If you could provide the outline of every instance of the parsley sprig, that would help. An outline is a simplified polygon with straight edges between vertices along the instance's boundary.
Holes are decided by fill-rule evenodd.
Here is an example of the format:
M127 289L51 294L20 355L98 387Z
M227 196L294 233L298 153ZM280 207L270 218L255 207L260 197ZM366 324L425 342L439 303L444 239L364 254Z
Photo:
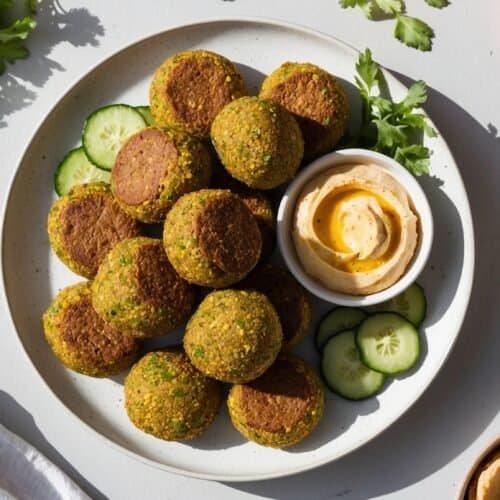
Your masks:
M428 51L432 49L432 42L435 35L431 27L423 21L417 18L406 15L406 8L404 0L339 0L339 3L342 8L360 8L368 19L372 20L386 16L397 19L394 30L394 35L396 39L410 47L424 51ZM424 0L429 6L441 9L449 5L449 0Z
M36 23L32 16L35 12L36 6L36 0L27 0L25 4L26 6L26 15L22 18L5 27L0 26L0 75L6 71L6 63L13 64L16 60L25 58L29 55L29 51L25 45L25 41L36 26ZM14 7L14 0L0 0L0 22L7 9Z
M367 48L364 53L360 54L356 67L357 74L355 80L361 94L363 111L362 122L358 135L354 140L355 144L383 153L393 158L407 168L412 174L419 176L428 173L429 169L431 150L419 143L418 139L423 133L429 137L436 137L436 132L429 124L426 117L420 109L427 99L426 83L422 81L417 81L409 88L406 96L398 103L382 96L380 83L382 78L380 67L373 61L371 51Z

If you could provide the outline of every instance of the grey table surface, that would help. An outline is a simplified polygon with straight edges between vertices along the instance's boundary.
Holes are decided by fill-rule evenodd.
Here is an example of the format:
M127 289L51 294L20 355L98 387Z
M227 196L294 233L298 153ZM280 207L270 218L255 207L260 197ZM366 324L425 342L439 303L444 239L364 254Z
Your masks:
M462 174L471 202L476 234L477 263L471 303L458 342L441 372L418 402L394 425L367 445L340 460L313 471L279 480L234 484L196 480L161 472L116 452L62 410L61 404L50 394L29 363L16 335L9 327L5 303L0 316L0 422L33 444L77 481L94 498L128 499L185 498L224 499L257 498L308 499L341 498L345 500L380 498L392 500L453 499L469 465L488 443L500 433L500 392L497 385L500 377L500 309L497 295L500 282L500 136L500 36L498 30L500 6L497 0L453 0L449 7L441 11L428 7L423 0L407 0L408 10L433 25L437 35L432 53L422 53L407 48L393 40L391 21L367 22L359 11L339 9L337 0L312 0L305 2L286 0L199 0L114 0L56 1L41 0L39 25L30 42L31 58L14 64L0 79L0 161L4 182L0 184L0 198L5 206L8 183L33 132L63 91L97 61L138 38L168 27L208 17L266 16L305 25L335 36L359 49L370 46L377 60L406 82L423 78L430 87L427 109L451 147Z

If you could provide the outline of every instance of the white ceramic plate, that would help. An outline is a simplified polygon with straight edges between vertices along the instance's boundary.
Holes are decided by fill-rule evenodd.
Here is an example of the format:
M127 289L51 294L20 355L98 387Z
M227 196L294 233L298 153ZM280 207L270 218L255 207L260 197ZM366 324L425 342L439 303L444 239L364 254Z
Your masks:
M421 364L409 374L394 378L379 396L353 404L328 392L326 415L314 433L302 443L285 451L264 448L244 440L231 426L224 407L215 423L200 440L185 444L163 442L140 432L129 422L123 408L122 378L100 380L74 374L59 364L44 341L40 317L59 288L81 280L65 268L50 250L45 228L47 212L54 198L53 176L56 165L68 149L78 144L84 117L100 106L117 101L138 105L147 103L149 81L157 65L174 52L201 47L221 53L237 63L252 91L256 91L263 76L287 60L308 61L318 64L345 80L353 101L353 114L357 115L359 107L352 84L357 52L335 39L306 29L271 21L243 19L210 21L170 30L137 42L102 62L73 86L55 106L38 129L21 162L13 180L4 216L2 265L5 289L15 329L31 361L50 389L70 412L119 450L160 468L198 477L231 481L261 479L282 476L313 468L342 456L359 447L387 428L415 402L435 376L447 357L457 336L468 304L473 273L474 251L473 230L467 197L457 167L442 137L428 142L433 151L431 176L420 180L430 202L435 218L436 235L429 263L421 279L429 300L428 316L423 327L424 349ZM311 335L297 351L316 365L318 361ZM390 75L386 74L390 91L395 99L404 95L405 87ZM316 300L314 304L314 326L330 305ZM158 341L162 346L179 339L179 334ZM55 413L65 410L49 399Z

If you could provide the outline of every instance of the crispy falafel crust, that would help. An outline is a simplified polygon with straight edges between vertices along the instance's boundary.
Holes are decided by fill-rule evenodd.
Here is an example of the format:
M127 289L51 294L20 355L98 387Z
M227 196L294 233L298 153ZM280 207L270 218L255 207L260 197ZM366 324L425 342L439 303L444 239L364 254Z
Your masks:
M307 292L295 279L289 272L282 268L268 265L256 269L238 284L238 288L254 289L266 295L274 306L279 316L283 331L283 349L288 350L298 344L306 335L311 323L311 304Z
M234 385L230 391L227 403L231 419L237 430L248 439L262 445L281 448L296 444L310 434L322 417L324 410L324 392L320 380L312 368L301 359L293 356L281 355L271 367L259 378L246 384Z
M179 276L172 267L163 249L161 240L151 238L142 237L126 240L115 246L103 261L92 285L92 299L95 310L106 321L125 332L137 337L146 337L168 334L183 323L191 312L195 298L195 289Z
M225 290L209 293L202 302L187 324L184 339L184 347L192 363L203 373L218 380L231 383L242 383L260 376L275 360L281 348L282 340L282 332L277 313L265 295L255 291Z
M109 185L102 183L93 183L89 184L78 185L71 189L69 193L61 197L54 203L49 212L47 225L50 243L57 256L75 273L88 278L94 277L100 264L110 249L120 241L131 237L140 236L141 230L139 223L122 210L111 194Z
M199 244L201 252L210 261L225 272L238 274L245 273L256 265L260 256L262 241L258 226L249 208L237 196L222 196L208 200L205 206L194 221L194 232Z
M138 341L131 337L123 334L100 319L92 306L90 285L88 281L64 288L56 297L43 316L43 323L46 338L55 355L64 365L73 370L86 375L97 377L104 377L117 374L129 367L137 358L139 347Z
M211 123L219 111L228 103L237 98L247 94L241 75L231 61L218 54L203 50L197 50L178 53L164 61L156 71L150 87L150 108L155 121L160 127L169 126L176 127L201 139L208 139Z
M111 184L113 193L124 210L134 217L144 222L150 223L162 221L176 200L183 194L209 186L212 169L210 153L202 143L182 132L171 129L161 129L154 127L149 127L131 136L119 151L112 173Z
M298 122L304 138L304 160L308 161L331 151L346 131L349 115L349 103L347 95L337 78L331 74L315 65L308 63L295 63L287 62L282 65L264 80L259 96L277 102L294 115Z
M299 127L294 117L284 108L275 102L254 97L242 97L226 105L216 117L211 128L211 140L223 165L231 175L251 188L262 189L272 189L290 180L295 174L300 165L303 155L303 138Z
M235 194L237 194L253 214L257 222L261 235L262 245L260 263L264 262L270 257L274 250L276 241L275 218L275 214L270 200L263 192L250 188L231 177L227 172L223 172L213 176L212 180L211 187L215 189L228 189Z
M217 190L209 189L186 194L179 199L167 215L164 227L163 240L166 252L171 263L178 273L190 283L217 288L227 287L239 281L247 275L258 260L260 252L260 244L257 249L258 231L257 222L253 219L248 219L243 202L235 195L227 190ZM221 233L221 226L218 221L219 215L215 209L221 205L211 205L214 200L230 200L230 204L238 204L240 212L245 213L245 221L246 233L242 236L252 244L242 250L242 242L235 241L235 236L240 236L241 230L236 224L227 236ZM248 267L240 272L227 272L216 264L221 264L227 269L237 268L243 269L242 262L250 263ZM200 224L199 217L205 220L215 219L206 229ZM227 221L227 216L224 202L220 215L221 219ZM205 217L207 206L209 217ZM256 255L250 255L249 248ZM230 253L237 253L236 258ZM216 240L219 235L221 240Z
M147 433L164 440L190 440L199 437L214 420L219 410L222 398L221 384L215 380L207 378L192 365L182 348L172 347L161 351L151 352L145 355L138 363L134 365L125 380L125 405L128 416L136 427Z

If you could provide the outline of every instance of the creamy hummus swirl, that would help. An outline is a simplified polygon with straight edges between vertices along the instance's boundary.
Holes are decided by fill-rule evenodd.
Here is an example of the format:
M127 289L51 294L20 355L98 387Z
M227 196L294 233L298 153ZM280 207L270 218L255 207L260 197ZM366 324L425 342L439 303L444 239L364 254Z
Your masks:
M306 272L331 290L358 295L368 295L384 289L395 283L405 272L414 254L418 239L418 218L413 209L407 192L397 180L379 166L371 164L333 167L316 177L305 186L300 195L296 206L293 227L293 239L298 256Z

